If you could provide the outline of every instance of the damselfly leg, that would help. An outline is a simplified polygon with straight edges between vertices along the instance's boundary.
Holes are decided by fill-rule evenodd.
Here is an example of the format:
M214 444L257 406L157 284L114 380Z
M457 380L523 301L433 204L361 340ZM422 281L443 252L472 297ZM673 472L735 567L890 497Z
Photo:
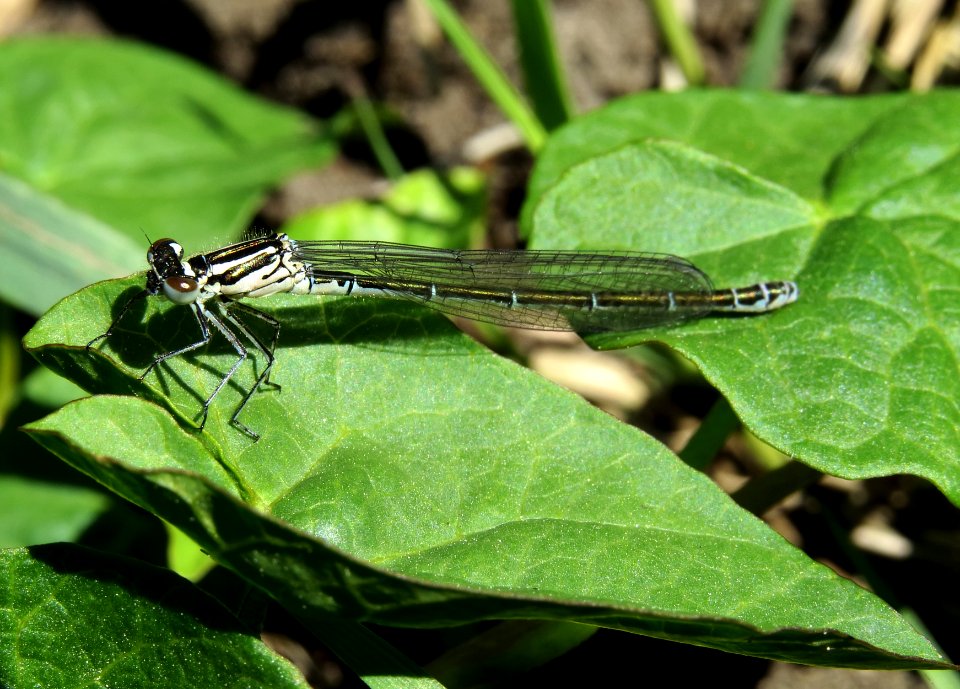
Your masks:
M101 340L105 339L112 335L119 322L122 320L133 305L151 295L151 293L145 289L139 292L128 300L121 309L119 313L105 332L88 342L85 347L88 351L95 344Z
M262 352L266 359L266 364L255 382L246 393L243 399L231 417L231 423L255 440L259 439L259 435L239 420L239 416L258 389L265 384L279 391L280 385L270 382L270 376L275 360L275 348L279 337L280 323L268 314L243 304L231 302L223 308L223 317L228 321ZM257 318L269 324L274 329L270 347L265 346L252 330L232 313L233 309ZM204 418L206 418L206 411L213 399L230 378L246 357L247 352L233 333L220 322L219 328L237 349L239 355L241 348L243 353L225 378L221 382L204 404Z
M142 382L155 367L165 361L199 349L211 341L211 332L207 323L213 324L233 348L237 355L237 359L203 403L199 416L198 431L204 429L212 402L228 383L247 357L248 351L234 330L238 331L264 355L266 363L253 386L246 392L240 404L231 417L231 423L254 440L259 439L259 435L240 421L238 417L257 390L266 384L279 391L279 384L270 382L269 377L275 361L275 348L279 338L280 322L265 313L244 304L213 299L208 302L193 302L191 310L200 329L201 339L195 342L157 356L137 378ZM234 310L262 320L273 329L269 347L245 324L234 314ZM133 297L125 304L107 331L86 344L88 349L101 340L110 336L134 303L150 293L145 290ZM221 315L215 314L211 309L220 309Z

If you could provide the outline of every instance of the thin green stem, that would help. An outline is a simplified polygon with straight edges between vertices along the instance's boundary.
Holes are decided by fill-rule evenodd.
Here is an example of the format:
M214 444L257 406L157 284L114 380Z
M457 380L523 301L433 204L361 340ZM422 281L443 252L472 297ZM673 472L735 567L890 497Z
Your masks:
M703 63L693 35L678 14L672 0L650 0L650 4L670 53L677 61L688 83L693 86L704 84L705 72Z
M404 175L403 167L390 145L379 119L369 99L364 96L354 97L353 103L358 121L384 174L391 180L396 181Z
M541 122L550 131L570 120L573 111L564 73L559 58L552 28L549 3L545 0L511 0L521 63L524 75L526 91Z
M759 516L789 495L814 483L822 477L822 473L797 461L791 461L784 465L750 480L731 496L736 503L748 511Z
M541 666L578 646L596 633L597 627L577 623L547 620L517 620L503 622L478 634L462 644L448 651L427 666L428 672L446 685L455 687L497 686L508 678Z
M712 407L697 430L679 453L679 457L688 465L700 471L705 470L722 446L731 432L737 428L739 421L726 399L721 397Z
M0 428L3 428L8 413L16 404L21 393L20 356L19 338L15 334L12 315L12 309L6 305L0 304Z
M496 104L519 130L529 149L534 153L538 152L545 142L548 135L542 124L526 105L523 98L511 84L503 72L471 34L460 18L446 0L423 0L475 76Z
M443 689L443 685L429 675L418 665L383 639L359 623L334 616L324 616L320 619L301 619L336 656L361 677L364 683L373 689Z
M782 58L784 40L793 8L793 0L766 0L756 26L748 59L740 80L740 87L747 89L768 89L773 87Z

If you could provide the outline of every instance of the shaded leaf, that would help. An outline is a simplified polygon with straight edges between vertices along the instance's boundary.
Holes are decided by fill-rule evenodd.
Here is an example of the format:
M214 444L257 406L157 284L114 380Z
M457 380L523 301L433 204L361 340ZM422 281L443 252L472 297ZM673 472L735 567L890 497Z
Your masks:
M117 228L139 243L142 231L155 238L175 232L181 240L223 242L243 229L268 188L300 168L324 164L334 152L332 141L320 126L297 112L253 98L231 84L180 57L144 46L116 41L41 38L6 42L0 48L0 160L4 171Z
M0 272L0 298L22 310L38 316L63 297L93 282L129 274L143 265L145 251L143 243L139 245L91 217L68 207L58 200L8 176L0 174L0 251L4 257L3 268Z
M48 369L37 367L23 379L22 394L24 399L42 407L53 409L85 395L84 391L70 381L54 373Z
M75 540L110 504L108 497L101 493L84 487L45 482L11 475L0 475L0 548L18 547L44 543Z
M76 546L61 544L0 552L0 644L6 651L0 655L0 685L11 687L39 686L48 687L92 686L143 687L307 687L306 683L290 663L276 655L211 598L177 575L127 559L104 555Z

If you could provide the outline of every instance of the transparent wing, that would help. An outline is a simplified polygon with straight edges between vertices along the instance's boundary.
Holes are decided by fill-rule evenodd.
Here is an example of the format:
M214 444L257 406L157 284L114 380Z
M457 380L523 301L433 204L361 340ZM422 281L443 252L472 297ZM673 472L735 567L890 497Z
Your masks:
M682 308L669 308L668 294L708 295L713 289L710 279L690 262L668 254L622 252L450 250L377 242L295 241L294 256L310 266L311 274L320 280L356 278L363 286L378 287L393 296L412 299L448 314L503 325L552 330L576 330L580 332L638 329L697 317L710 311L709 304L685 303Z

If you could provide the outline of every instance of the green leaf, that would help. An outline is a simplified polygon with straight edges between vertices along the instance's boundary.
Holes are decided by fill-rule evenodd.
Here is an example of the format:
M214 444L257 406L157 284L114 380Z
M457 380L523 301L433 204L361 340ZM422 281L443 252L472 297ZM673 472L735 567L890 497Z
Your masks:
M818 212L811 204L789 190L753 176L737 166L679 144L664 142L628 145L573 167L543 196L534 216L536 231L534 246L540 248L639 250L675 254L694 260L720 287L745 285L763 279L789 279L800 270L819 221ZM762 323L769 318L744 320Z
M862 213L876 216L881 208L886 217L895 217L900 215L947 214L956 219L959 215L955 179L960 138L957 127L944 126L944 122L950 122L960 104L960 94L944 92L925 97L916 97L872 120L862 134L850 141L844 150L837 155L825 180L824 193L832 215L836 217ZM940 193L932 197L928 188L931 183L941 184Z
M178 529L167 523L165 524L168 537L167 562L171 570L191 581L200 581L216 564L200 546Z
M521 68L524 75L524 86L538 118L547 130L552 130L571 119L573 108L562 65L558 53L553 31L550 4L545 0L512 0L511 5Z
M955 187L960 174L960 127L942 126L960 106L960 93L850 100L705 93L698 111L679 116L694 104L692 97L633 98L568 126L547 147L538 179L559 171L561 159L570 163L541 196L534 212L535 247L587 247L604 246L669 252L691 258L723 287L765 279L797 279L800 301L777 313L749 319L707 319L679 328L628 335L591 336L594 346L615 347L653 339L665 342L690 358L724 395L747 426L767 443L823 472L852 479L906 473L927 477L960 506L960 377L956 363L960 358L960 210ZM607 141L642 136L653 112L663 116L661 135L671 129L746 166L746 170L667 142L629 145L571 163L601 138ZM733 133L717 122L720 109L737 120L742 131Z
M0 549L61 541L72 541L79 537L109 505L110 501L106 495L88 488L28 479L6 474L0 476Z
M857 139L888 112L914 109L926 99L955 101L955 95L935 94L925 97L890 95L853 99L738 91L693 91L671 94L652 92L626 97L571 122L552 135L537 160L522 218L524 233L533 231L532 216L542 194L572 166L630 143L653 139L665 139L681 142L745 168L758 177L782 186L813 202L823 199L825 179L838 156L853 148Z
M141 45L112 41L43 38L5 42L0 49L0 166L6 172L119 229L140 242L141 230L154 237L175 233L183 241L224 241L242 230L268 188L300 168L324 164L333 153L333 143L319 126L298 113L251 97L220 78L176 56Z
M38 317L61 298L93 282L129 274L142 266L145 253L143 240L138 244L91 217L68 207L50 195L42 193L11 177L0 174L0 251L5 258L0 275L0 299Z
M308 687L293 666L272 652L213 599L174 574L127 559L103 555L84 548L60 544L0 552L0 645L0 685L8 687L61 687L84 686L148 687Z
M285 224L283 231L298 239L351 240L383 241L449 248L459 248L474 244L482 233L487 194L483 174L471 168L456 168L443 176L432 170L422 170L407 174L389 189L381 200L351 200L311 210L292 219Z
M37 367L23 379L22 393L24 399L42 407L53 409L85 395L82 389L70 381L54 373L48 369Z
M283 389L257 393L241 418L264 435L256 444L228 424L253 376L254 364L245 365L213 404L205 433L196 433L189 422L235 356L221 341L195 356L173 358L139 383L136 378L155 354L197 337L190 311L151 302L96 352L82 346L105 328L133 280L97 284L60 303L29 333L24 343L39 359L92 391L122 393L82 399L27 427L36 439L80 470L183 530L216 559L312 622L318 634L331 615L390 624L436 626L495 618L538 618L596 624L743 653L813 664L883 667L933 666L941 660L932 646L880 600L810 560L658 443L528 371L483 349L428 311L376 300L279 298L265 305L284 325L273 379Z

